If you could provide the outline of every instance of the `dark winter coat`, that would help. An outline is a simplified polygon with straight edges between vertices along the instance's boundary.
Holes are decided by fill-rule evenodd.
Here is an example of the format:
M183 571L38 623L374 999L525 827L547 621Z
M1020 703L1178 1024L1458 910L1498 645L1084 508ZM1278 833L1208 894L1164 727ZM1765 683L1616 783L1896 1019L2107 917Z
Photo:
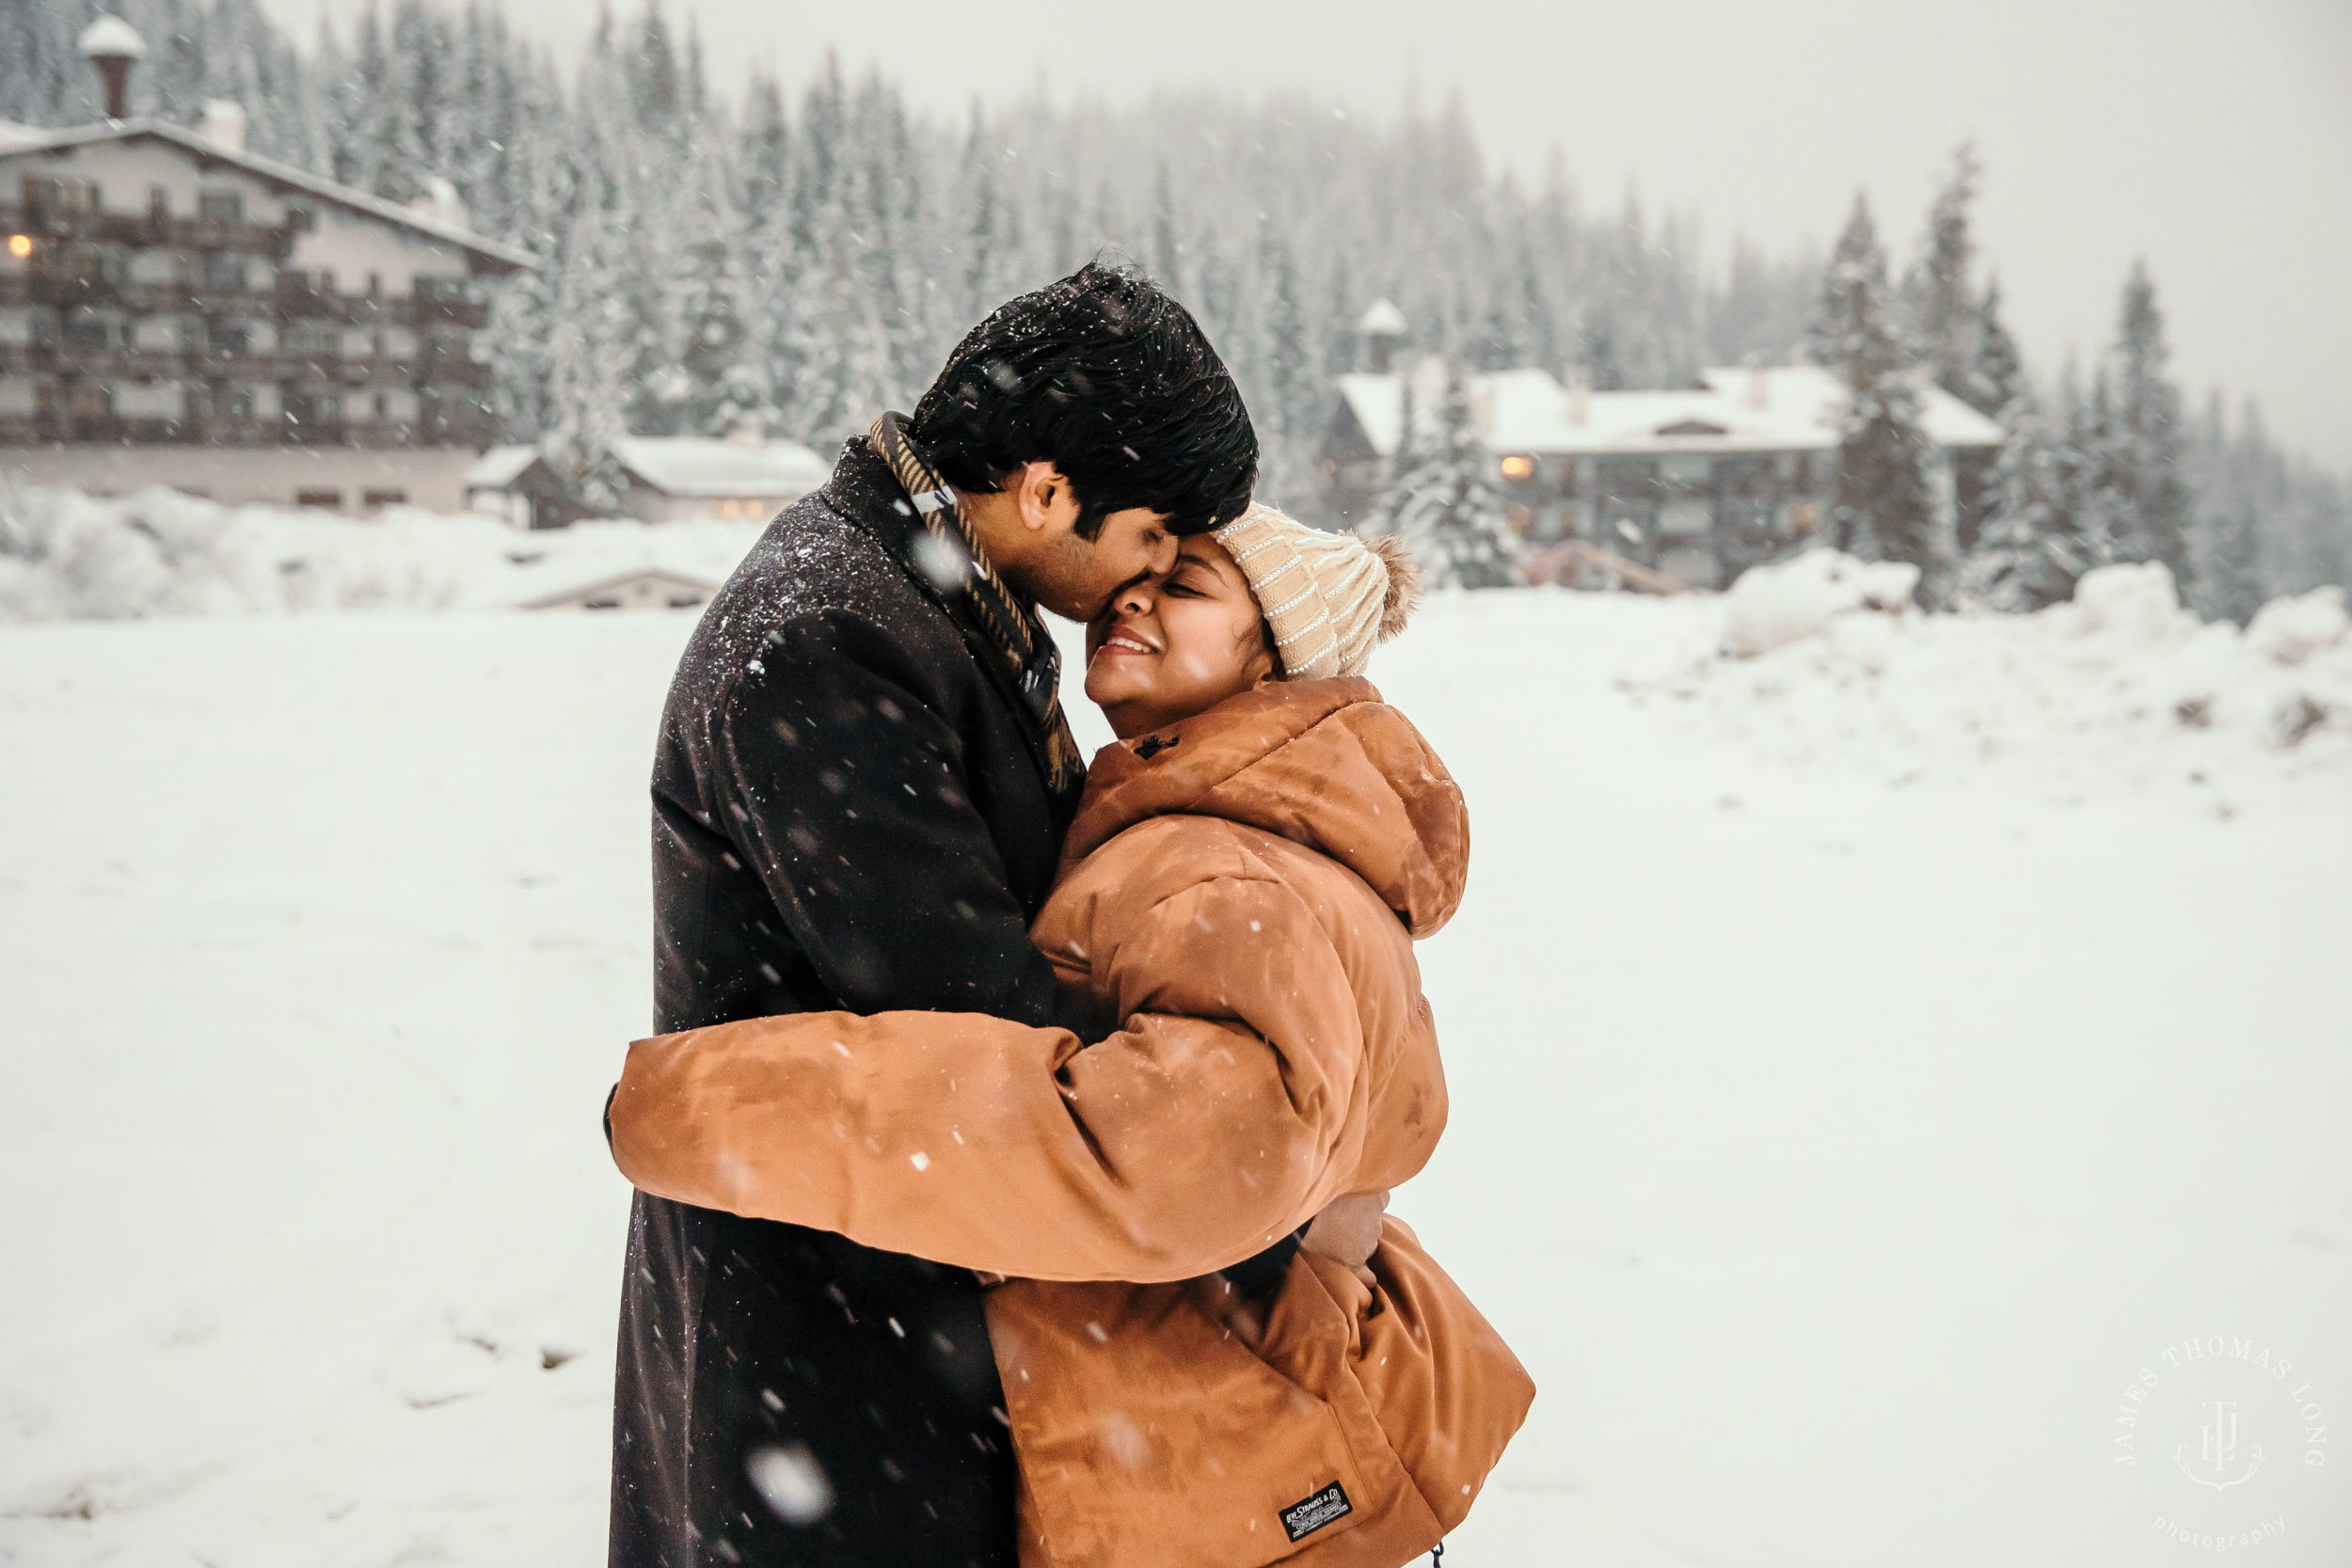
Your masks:
M1056 974L1027 936L1049 890L1075 792L1048 789L1041 738L1001 656L908 566L900 490L862 440L850 442L829 485L782 515L711 604L680 662L662 721L653 784L658 1030L665 1033L753 1017L817 1010L942 1009L1042 1023L1055 1012ZM961 1568L1013 1562L1015 1482L978 1288L968 1273L860 1245L840 1236L639 1195L634 1200L620 1324L612 1513L612 1568L822 1563L828 1568ZM831 1501L812 1523L788 1523L761 1495L753 1472L809 1474L803 1457L820 1472Z

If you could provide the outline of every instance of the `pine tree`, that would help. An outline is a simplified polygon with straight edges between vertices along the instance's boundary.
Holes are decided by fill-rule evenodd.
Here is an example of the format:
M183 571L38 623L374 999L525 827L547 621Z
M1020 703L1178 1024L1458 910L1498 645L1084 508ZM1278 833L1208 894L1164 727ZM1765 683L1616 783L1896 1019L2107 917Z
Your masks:
M1184 291L1182 244L1179 239L1179 222L1168 162L1164 157L1157 162L1154 179L1152 231L1152 269L1163 290L1180 297Z
M1975 361L1964 383L1965 390L1955 393L1978 411L1997 420L2026 384L2022 355L2000 315L2001 291L1997 277L1991 280L1978 307L1975 338Z
M688 380L682 427L695 434L723 437L741 430L764 436L774 415L764 379L753 357L748 306L733 198L713 138L702 145L714 150L697 159L698 184L679 312L685 335L680 365Z
M1923 596L1936 603L1947 568L1936 548L1935 505L1929 476L1931 449L1919 426L1919 395L1886 308L1888 291L1884 264L1866 204L1860 198L1829 269L1811 351L1836 371L1848 391L1827 531L1837 547L1866 560L1905 562L1921 567Z
M2074 582L2090 562L2072 515L2062 451L2066 434L2062 419L2047 412L2029 384L2022 384L1999 416L2007 436L1992 477L1993 510L1962 570L1954 597L1959 601L2007 612L2030 612L2071 598Z
M616 515L627 483L612 455L618 441L628 433L622 413L632 354L631 321L617 283L622 267L621 247L605 214L591 208L573 224L559 273L560 290L553 302L554 329L548 392L553 423L540 445L550 466L589 513Z
M2190 602L2202 618L2246 624L2267 598L2268 570L2263 535L2266 515L2276 516L2276 505L2267 506L2261 463L2240 463L2238 447L2228 431L2220 393L2210 394L2205 415L2187 444L2186 463L2196 477L2191 488L2197 502L2190 538L2196 590Z
M1813 320L1807 330L1804 347L1813 363L1835 369L1845 363L1861 326L1856 314L1856 282L1867 283L1867 301L1883 309L1886 295L1887 262L1865 196L1860 192L1823 274Z
M2124 291L2113 359L2113 404L2108 447L2120 510L2117 546L2119 559L2159 562L2169 568L2185 599L2194 586L2189 548L2190 499L2183 478L2184 451L2180 391L2169 379L2162 317L2144 264L2136 261Z
M1969 214L1981 173L1972 145L1964 143L1954 154L1952 169L1932 203L1923 249L1904 281L1906 311L1915 355L1924 360L1935 384L1955 396L1967 398L1979 357L1978 339L1980 318L1969 277L1975 253Z
M1596 299L1586 306L1581 325L1579 360L1586 384L1596 391L1613 391L1626 387L1626 377L1619 353L1614 308L1606 299Z
M2095 367L2085 391L2071 363L2065 376L2062 403L2065 437L2059 454L2062 481L2089 568L2139 558L2130 554L2131 528L2119 479L2109 384L2106 366Z
M1406 435L1400 435L1399 460L1410 460L1377 510L1381 531L1392 532L1412 551L1431 587L1499 588L1518 581L1518 542L1509 527L1502 497L1489 475L1491 460L1475 436L1466 382L1458 372L1449 372L1427 443L1411 451ZM1409 398L1405 410L1408 430L1413 420Z
M1261 348L1258 387L1244 389L1263 394L1249 401L1258 413L1256 421L1272 436L1270 463L1262 460L1262 481L1270 498L1296 508L1304 502L1309 486L1305 461L1323 409L1324 388L1312 375L1304 309L1289 247L1269 224L1263 232L1259 261L1258 344Z

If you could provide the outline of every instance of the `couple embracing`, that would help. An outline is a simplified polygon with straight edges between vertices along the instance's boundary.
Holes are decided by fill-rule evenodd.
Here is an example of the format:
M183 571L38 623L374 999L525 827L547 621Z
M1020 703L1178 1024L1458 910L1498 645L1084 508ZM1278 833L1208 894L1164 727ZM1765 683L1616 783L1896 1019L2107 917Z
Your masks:
M654 775L658 1037L632 1046L605 1128L635 1196L622 1305L611 1521L613 1568L809 1565L829 1568L1250 1568L1276 1562L1391 1568L1433 1548L1463 1516L1534 1396L1525 1371L1386 1202L1430 1158L1447 1114L1437 1039L1411 946L1449 919L1464 891L1469 831L1461 795L1426 741L1360 676L1375 643L1403 628L1418 593L1412 563L1390 542L1321 532L1250 502L1258 448L1241 396L1192 317L1144 279L1092 265L998 309L967 336L909 417L882 413L820 491L783 513L707 610L669 693ZM1085 766L1059 708L1057 656L1039 609L1087 624L1087 690L1120 738Z

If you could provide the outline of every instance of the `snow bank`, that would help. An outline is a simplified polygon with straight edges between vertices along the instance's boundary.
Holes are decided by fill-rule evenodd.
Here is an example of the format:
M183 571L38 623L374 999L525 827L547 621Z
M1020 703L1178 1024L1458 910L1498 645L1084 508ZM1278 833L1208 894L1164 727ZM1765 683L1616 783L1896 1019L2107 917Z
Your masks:
M445 515L398 506L369 521L270 505L229 507L158 486L117 499L40 487L0 485L0 622L378 610L428 611L511 608L530 598L643 566L660 566L714 583L723 580L759 535L763 523L709 518L654 526L629 522L582 523L563 531L521 531L485 514Z
M2029 794L2074 803L2156 785L2201 790L2224 817L2242 810L2249 795L2317 770L2352 784L2352 651L2340 590L2327 589L2266 607L2245 634L2228 623L2201 624L2180 607L2161 564L2113 566L2085 574L2074 601L2033 614L1873 614L1851 568L1826 551L1748 576L1719 600L1694 599L1676 611L1694 618L1680 656L1624 689L1685 704L1693 742L1735 741L1751 757L1806 769L1861 770L1907 786L2014 785Z
M2318 650L2341 646L2352 633L2352 617L2347 616L2344 589L2330 584L2295 597L2281 597L2263 607L2249 625L2246 635L2248 645L2284 665L2298 665Z
M1909 607L1920 576L1918 567L1898 562L1868 563L1832 549L1808 550L1786 562L1744 572L1726 595L1723 650L1737 657L1755 657L1818 632L1835 617L1862 609L1899 614Z

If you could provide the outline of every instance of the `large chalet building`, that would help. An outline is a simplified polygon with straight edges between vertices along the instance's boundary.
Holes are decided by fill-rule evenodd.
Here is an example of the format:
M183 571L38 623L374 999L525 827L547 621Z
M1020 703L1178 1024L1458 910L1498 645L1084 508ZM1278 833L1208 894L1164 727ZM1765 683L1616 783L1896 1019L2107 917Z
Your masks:
M1467 377L1472 426L1532 559L1588 560L1597 549L1692 588L1725 587L1744 569L1785 554L1817 533L1828 510L1846 393L1836 376L1819 366L1708 368L1694 388L1598 392L1533 368ZM1418 431L1435 418L1444 393L1446 366L1431 357L1406 369L1391 365L1406 327L1404 317L1384 300L1361 323L1374 370L1338 377L1336 407L1319 453L1325 512L1335 527L1357 528L1369 517L1400 444L1408 404ZM1999 426L1940 388L1922 385L1921 424L1935 452L1930 467L1942 528L1965 546L1981 519L1988 466L2003 437Z
M201 129L124 116L124 78L142 47L129 27L107 17L84 33L83 48L104 74L111 118L96 124L49 131L0 123L0 473L95 493L119 493L155 483L230 502L269 501L357 511L399 502L458 511L467 474L497 434L487 404L489 368L475 348L488 313L484 284L534 265L528 252L469 232L451 194L405 207L246 151L239 106L210 104Z

